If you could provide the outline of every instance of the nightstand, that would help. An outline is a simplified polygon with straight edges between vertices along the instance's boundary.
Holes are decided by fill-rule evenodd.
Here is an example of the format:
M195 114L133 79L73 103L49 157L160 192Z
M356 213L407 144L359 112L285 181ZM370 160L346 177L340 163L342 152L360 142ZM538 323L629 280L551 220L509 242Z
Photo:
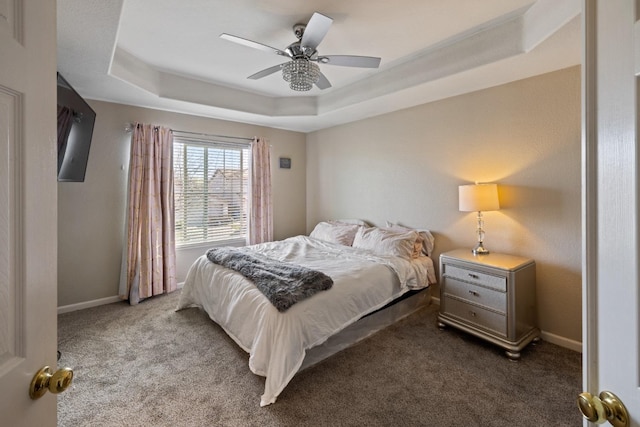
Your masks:
M536 283L535 262L527 258L501 254L474 255L469 249L460 249L440 254L440 310L438 316L438 327L443 328L447 325L457 328L484 339L505 349L508 357L513 360L519 359L521 350L530 342L539 340L540 332L537 327L536 304Z

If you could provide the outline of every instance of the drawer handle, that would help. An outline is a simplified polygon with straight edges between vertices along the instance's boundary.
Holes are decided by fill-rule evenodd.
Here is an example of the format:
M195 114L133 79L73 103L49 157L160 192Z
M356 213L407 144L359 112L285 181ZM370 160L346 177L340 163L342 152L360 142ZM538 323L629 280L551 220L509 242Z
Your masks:
M477 297L481 295L477 292L472 290L468 290L469 294L470 294Z
M468 273L468 276L474 279L478 279L481 278L477 275L472 273Z
M477 315L475 311L470 311L470 313L472 317L476 317L476 315Z

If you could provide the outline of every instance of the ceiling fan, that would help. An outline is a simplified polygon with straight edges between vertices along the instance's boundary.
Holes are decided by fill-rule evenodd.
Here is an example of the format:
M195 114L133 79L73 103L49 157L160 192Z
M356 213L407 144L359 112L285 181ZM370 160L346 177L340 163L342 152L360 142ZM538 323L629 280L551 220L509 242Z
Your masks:
M290 61L262 70L248 77L250 79L257 80L282 70L284 80L289 82L291 89L299 91L309 91L314 84L320 89L326 89L332 86L326 77L321 71L317 63L342 66L366 68L378 68L382 58L377 57L344 55L318 55L317 48L327 33L332 23L333 19L315 11L307 24L294 24L293 29L294 33L298 40L292 43L283 50L240 37L224 33L219 36L224 39L243 45L290 58Z

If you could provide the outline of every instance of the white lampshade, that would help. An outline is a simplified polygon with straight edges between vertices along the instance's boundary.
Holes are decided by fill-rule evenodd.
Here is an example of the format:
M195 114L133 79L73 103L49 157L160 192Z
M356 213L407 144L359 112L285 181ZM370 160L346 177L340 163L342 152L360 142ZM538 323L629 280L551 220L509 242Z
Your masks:
M463 185L459 186L459 210L466 212L494 211L500 209L498 195L497 184L472 184L470 185Z

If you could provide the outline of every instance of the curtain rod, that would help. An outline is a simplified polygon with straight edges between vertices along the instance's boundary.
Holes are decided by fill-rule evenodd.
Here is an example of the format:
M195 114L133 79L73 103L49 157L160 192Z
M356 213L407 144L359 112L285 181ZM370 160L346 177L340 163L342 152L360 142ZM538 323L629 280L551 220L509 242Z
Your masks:
M254 139L255 138L244 137L232 136L220 135L203 133L178 130L171 129L172 132L177 133L175 132L180 133L187 134L204 136L209 137L217 137L224 138L237 139L249 141L253 141Z
M237 139L249 141L253 141L254 138L245 137L231 136L223 135L211 134L196 132L184 131L180 130L170 129L173 133L179 133L204 136L207 137L215 137L222 138ZM125 132L132 132L133 128L136 125L132 123L125 123Z

